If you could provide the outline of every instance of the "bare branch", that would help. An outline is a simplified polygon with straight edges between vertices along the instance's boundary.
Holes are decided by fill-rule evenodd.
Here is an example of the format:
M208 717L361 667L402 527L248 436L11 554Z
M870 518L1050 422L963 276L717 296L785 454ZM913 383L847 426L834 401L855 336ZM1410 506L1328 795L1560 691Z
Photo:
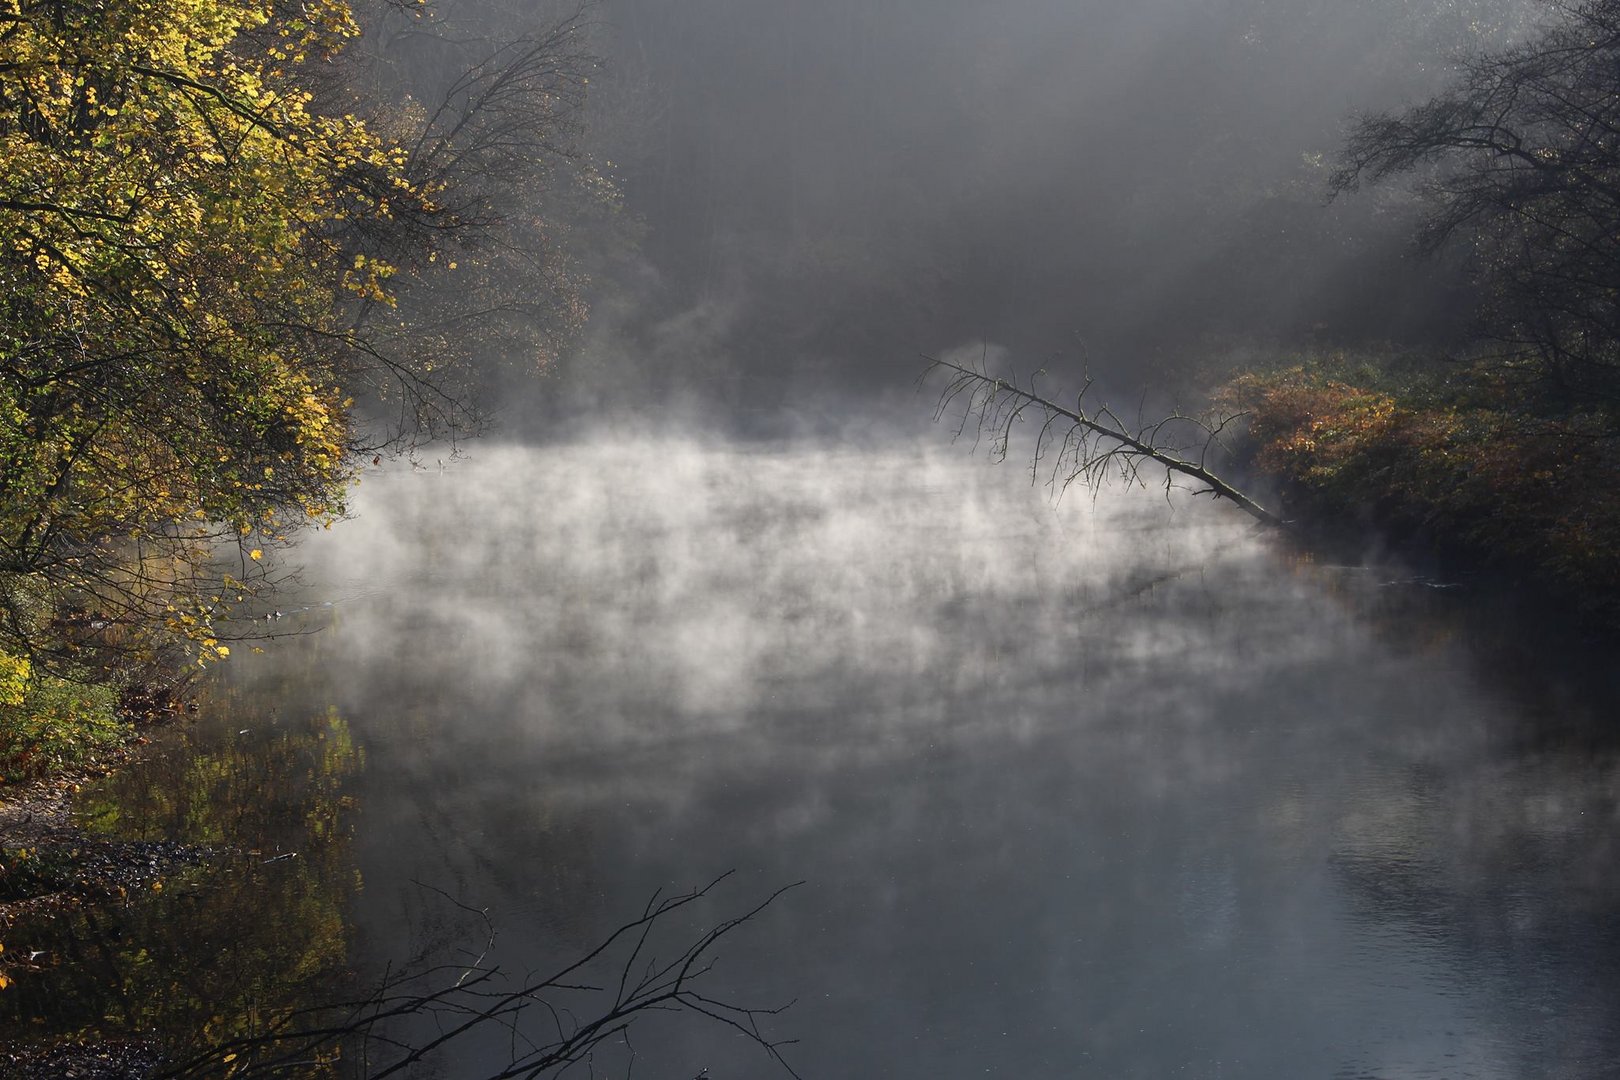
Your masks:
M712 950L725 937L750 922L798 882L779 889L742 914L724 919L680 947L670 960L650 959L650 951L671 915L707 897L730 873L701 887L670 897L653 896L639 917L620 926L585 955L546 976L504 989L499 967L484 964L493 935L484 912L428 886L457 907L483 920L488 936L484 953L473 963L432 964L386 976L371 994L352 1000L292 1011L259 1032L209 1047L157 1074L174 1079L217 1075L222 1061L230 1060L233 1076L272 1075L339 1050L350 1050L368 1063L367 1076L381 1078L404 1073L454 1042L492 1024L510 1033L511 1062L485 1080L555 1076L613 1042L622 1042L634 1061L627 1034L641 1013L680 1012L705 1017L745 1036L790 1077L798 1077L781 1053L793 1040L771 1040L760 1024L791 1006L748 1007L713 996L702 988L715 963ZM399 1022L425 1017L438 1022L439 1035L414 1046L397 1035ZM531 1012L541 1023L527 1023Z
M1164 469L1167 494L1178 475L1200 483L1192 492L1228 500L1265 525L1279 526L1287 523L1208 468L1208 453L1234 419L1224 416L1209 421L1175 412L1148 424L1141 421L1134 435L1105 402L1088 409L1085 400L1092 386L1089 376L1078 394L1074 408L1068 408L1035 391L1033 379L1028 390L1016 380L993 375L981 360L977 366L967 367L948 360L924 357L928 364L921 378L942 371L945 381L934 410L937 421L962 409L955 426L958 438L973 424L977 436L990 432L992 457L1005 460L1017 426L1031 409L1042 416L1032 454L1032 480L1046 458L1052 461L1049 484L1059 495L1078 479L1095 491L1110 478L1141 486L1143 465L1151 463ZM1064 432L1054 454L1051 449L1054 429Z

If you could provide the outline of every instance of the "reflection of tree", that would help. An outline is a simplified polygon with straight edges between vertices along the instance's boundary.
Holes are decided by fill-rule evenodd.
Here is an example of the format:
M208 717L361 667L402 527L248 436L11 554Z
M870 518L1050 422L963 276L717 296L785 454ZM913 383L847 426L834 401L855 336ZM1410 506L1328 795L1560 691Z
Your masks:
M691 928L714 886L652 900L641 913L545 974L504 970L493 960L494 931L477 957L451 948L469 941L465 926L429 920L430 937L412 957L397 957L381 977L354 973L351 912L360 884L350 843L351 788L366 758L341 716L331 709L256 739L255 730L276 722L233 695L232 722L251 725L116 776L80 800L88 830L124 839L176 838L227 853L115 904L89 906L7 932L7 940L43 950L46 961L0 997L0 1040L49 1046L139 1040L143 1070L154 1048L168 1057L155 1076L290 1075L305 1077L420 1075L449 1041L473 1041L493 1030L514 1048L501 1076L548 1076L577 1062L625 1070L635 1057L628 1029L645 1016L685 1013L751 1041L791 1076L765 1026L778 1010L741 1007L706 986L717 942L752 920L775 896L738 916L718 918L706 929Z
M151 892L115 905L89 906L9 931L9 942L26 942L54 962L0 996L0 1030L42 1041L132 1035L156 1038L174 1051L249 1035L275 1023L304 1001L339 993L348 979L349 930L346 910L358 881L348 868L347 783L364 759L342 718L330 712L261 740L247 737L162 758L114 779L80 800L90 829L131 839L174 838L229 850L222 858L152 886Z

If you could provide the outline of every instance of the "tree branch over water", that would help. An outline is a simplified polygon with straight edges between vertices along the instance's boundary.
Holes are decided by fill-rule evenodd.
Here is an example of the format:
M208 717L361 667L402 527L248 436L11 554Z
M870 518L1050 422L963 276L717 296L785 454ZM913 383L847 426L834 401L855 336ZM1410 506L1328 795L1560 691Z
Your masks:
M623 924L584 955L548 975L521 980L515 989L487 959L495 934L484 914L450 898L455 905L482 918L488 937L472 963L440 963L389 975L373 992L356 1000L335 1002L292 1012L259 1033L222 1042L157 1074L165 1078L216 1076L223 1066L232 1075L282 1075L300 1068L358 1061L369 1079L406 1074L450 1044L489 1027L502 1030L511 1047L511 1061L485 1080L558 1076L574 1064L589 1063L605 1044L621 1044L631 1063L636 1057L627 1037L635 1019L654 1012L699 1014L755 1043L788 1077L799 1078L781 1053L793 1040L772 1040L761 1025L791 1006L749 1007L714 996L704 983L716 964L713 950L720 940L751 921L796 884L784 886L741 914L722 919L707 930L673 944L661 959L655 952L672 914L702 901L731 874L727 873L704 886L671 896L653 895L639 917ZM411 1043L397 1025L426 1018L438 1032L425 1042Z
M1043 465L1049 469L1048 483L1059 493L1079 480L1095 491L1110 478L1145 487L1142 468L1150 463L1164 468L1166 492L1174 489L1177 476L1196 481L1191 493L1229 500L1261 523L1278 527L1286 522L1210 469L1210 455L1223 446L1223 436L1242 414L1206 419L1175 412L1151 421L1140 418L1130 427L1105 403L1089 404L1087 398L1094 384L1088 375L1071 409L1038 392L1039 371L1025 388L1019 381L992 374L983 362L971 367L925 355L928 365L919 382L941 372L946 381L935 406L935 420L956 417L958 438L973 429L975 441L989 438L993 457L1006 457L1017 425L1039 419L1031 463L1032 478L1039 478Z

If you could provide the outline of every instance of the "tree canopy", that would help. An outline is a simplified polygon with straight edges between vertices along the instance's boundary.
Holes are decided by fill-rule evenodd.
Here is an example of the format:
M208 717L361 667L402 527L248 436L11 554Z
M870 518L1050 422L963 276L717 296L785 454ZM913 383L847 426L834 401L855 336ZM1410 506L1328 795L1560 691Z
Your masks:
M1466 251L1483 293L1483 329L1508 346L1506 363L1494 373L1518 375L1556 409L1593 409L1613 413L1620 402L1620 0L1549 4L1551 18L1540 34L1519 45L1462 59L1459 78L1446 92L1404 110L1361 117L1353 127L1332 189L1342 192L1402 174L1415 174L1430 208L1418 239L1427 252L1449 245Z
M577 284L523 191L568 158L590 61L579 42L580 14L497 43L461 38L434 77L384 78L387 34L368 53L352 48L362 29L347 0L315 0L287 6L255 0L0 0L0 650L12 671L64 670L90 645L133 653L179 634L205 657L228 654L211 627L217 613L263 578L262 551L299 525L338 517L355 463L389 438L466 422L465 372L483 350L520 346L542 362L583 316ZM416 4L372 10L376 25L408 20L418 37L437 39L435 17ZM351 405L357 395L393 410L394 424L381 434L356 425ZM239 567L223 576L208 561L222 539L240 545ZM467 283L435 306L448 275Z

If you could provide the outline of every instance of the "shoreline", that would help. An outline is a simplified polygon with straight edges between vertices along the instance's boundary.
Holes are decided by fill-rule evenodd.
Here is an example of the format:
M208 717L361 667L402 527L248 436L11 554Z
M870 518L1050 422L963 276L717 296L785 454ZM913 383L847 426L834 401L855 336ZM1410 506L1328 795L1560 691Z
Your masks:
M143 761L154 740L135 732L129 740L65 772L21 784L0 786L0 989L60 962L55 955L30 948L29 942L13 933L35 919L52 918L88 905L114 904L160 885L163 878L215 853L172 841L120 841L93 836L75 820L74 800L83 786ZM166 1061L161 1048L152 1042L126 1037L98 1037L94 1033L75 1038L49 1040L0 1049L0 1077L74 1076L86 1080L117 1080L148 1075Z

